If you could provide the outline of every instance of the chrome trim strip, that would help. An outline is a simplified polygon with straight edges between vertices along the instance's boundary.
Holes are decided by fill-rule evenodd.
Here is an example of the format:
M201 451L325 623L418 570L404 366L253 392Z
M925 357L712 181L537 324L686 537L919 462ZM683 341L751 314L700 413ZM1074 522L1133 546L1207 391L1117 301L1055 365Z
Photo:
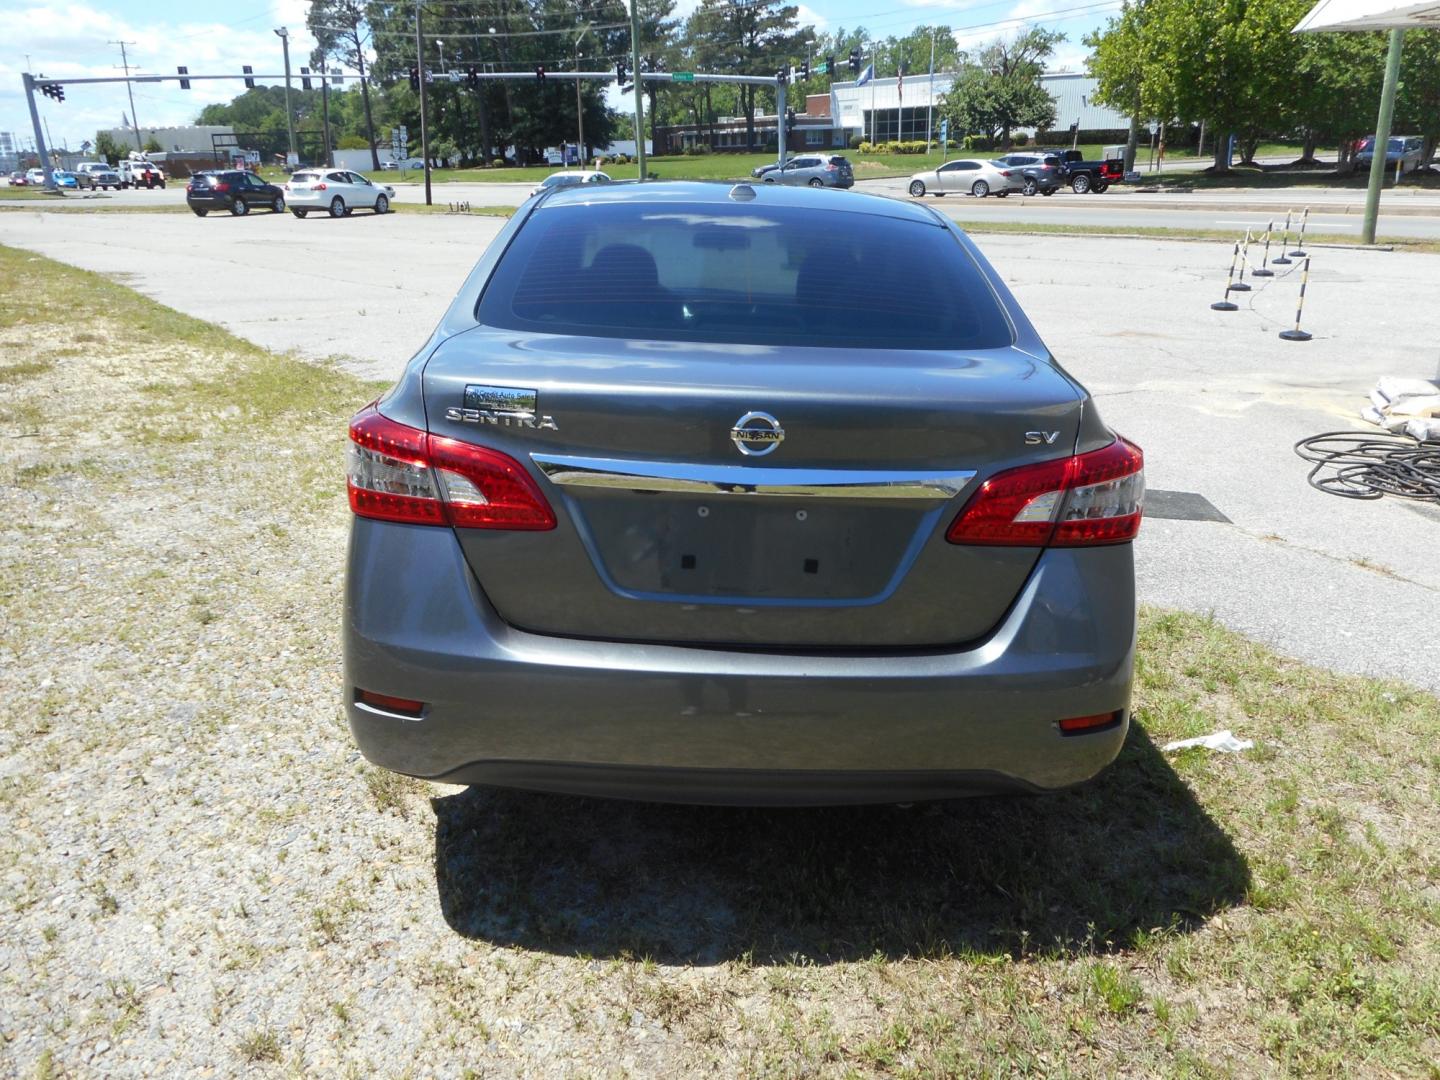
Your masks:
M563 486L671 493L941 501L950 499L962 491L975 476L975 470L932 473L895 471L794 468L771 468L621 460L531 453L532 460L552 483Z

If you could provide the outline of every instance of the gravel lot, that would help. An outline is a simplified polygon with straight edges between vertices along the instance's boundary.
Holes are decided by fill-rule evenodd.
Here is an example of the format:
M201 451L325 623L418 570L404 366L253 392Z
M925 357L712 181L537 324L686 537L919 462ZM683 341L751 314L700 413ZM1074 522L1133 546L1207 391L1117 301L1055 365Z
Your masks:
M1415 1075L1440 1054L1440 842L1433 813L1440 784L1440 707L1431 695L1319 674L1274 658L1200 618L1149 615L1142 635L1140 717L1120 762L1093 785L1046 800L978 800L956 806L782 813L638 806L423 784L370 769L355 753L339 709L339 594L346 516L339 470L344 418L374 390L349 374L273 355L100 280L14 250L0 248L0 276L29 284L0 298L0 881L0 1076L766 1076L1070 1074ZM1263 745L1244 757L1161 756L1155 744L1232 725Z

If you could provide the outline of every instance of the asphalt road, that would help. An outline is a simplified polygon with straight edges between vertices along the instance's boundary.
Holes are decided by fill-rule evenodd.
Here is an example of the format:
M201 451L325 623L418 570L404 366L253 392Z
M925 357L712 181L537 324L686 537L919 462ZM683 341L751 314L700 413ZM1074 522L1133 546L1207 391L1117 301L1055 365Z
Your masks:
M1364 190L1338 188L1172 193L1146 193L1121 184L1102 194L1077 195L1065 189L1051 197L974 198L967 195L927 196L923 202L961 222L997 222L1059 226L1091 226L1123 232L1146 227L1262 232L1272 221L1278 228L1288 210L1294 209L1297 222L1302 209L1310 207L1309 229L1313 232L1359 238L1364 204ZM1404 188L1384 192L1378 235L1422 239L1440 239L1440 193ZM458 183L432 184L433 201L438 204L466 202L476 206L519 206L530 194L532 183ZM164 190L135 190L70 197L45 206L67 210L104 205L178 205L184 202L184 184L172 184ZM906 178L860 181L855 190L908 199ZM423 184L398 184L396 203L424 202Z
M1440 599L1440 511L1393 500L1355 503L1314 491L1290 446L1306 434L1358 426L1354 417L1378 375L1440 376L1440 257L1374 251L1322 250L1314 258L1305 319L1314 341L1291 344L1275 334L1294 317L1297 277L1277 277L1245 296L1237 313L1214 313L1230 257L1223 244L994 235L979 240L1061 361L1090 387L1106 420L1145 447L1150 487L1201 495L1231 522L1149 519L1136 548L1142 599L1155 604L1205 612L1292 655L1327 666L1440 689L1440 635L1433 630ZM392 378L428 333L500 223L494 218L402 215L306 220L257 214L245 219L7 212L0 219L0 240L115 276L154 298L268 346L316 360L331 357L370 377Z

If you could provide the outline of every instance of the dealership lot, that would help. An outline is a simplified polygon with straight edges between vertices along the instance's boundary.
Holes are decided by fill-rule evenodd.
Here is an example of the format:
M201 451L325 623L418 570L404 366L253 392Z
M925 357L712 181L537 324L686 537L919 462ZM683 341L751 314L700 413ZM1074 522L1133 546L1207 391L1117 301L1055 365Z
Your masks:
M1293 319L1298 277L1276 278L1247 296L1236 314L1212 312L1229 259L1221 244L988 235L979 239L1055 353L1093 391L1107 421L1145 447L1151 488L1198 495L1229 521L1199 520L1168 496L1157 497L1137 549L1142 600L1207 613L1294 656L1339 669L1440 688L1440 637L1408 634L1398 648L1396 627L1427 625L1440 589L1440 566L1433 558L1437 510L1397 501L1353 502L1314 492L1290 446L1305 435L1356 426L1354 417L1378 375L1434 376L1438 349L1416 333L1408 314L1429 309L1440 285L1440 263L1429 256L1317 249L1305 317L1313 342L1283 343L1275 333ZM318 360L329 357L370 378L391 379L428 334L477 257L503 224L498 218L393 216L298 222L287 216L198 221L177 215L113 216L7 212L3 240L119 279L167 305L225 326L260 345ZM1375 340L1395 342L1393 349L1374 350Z

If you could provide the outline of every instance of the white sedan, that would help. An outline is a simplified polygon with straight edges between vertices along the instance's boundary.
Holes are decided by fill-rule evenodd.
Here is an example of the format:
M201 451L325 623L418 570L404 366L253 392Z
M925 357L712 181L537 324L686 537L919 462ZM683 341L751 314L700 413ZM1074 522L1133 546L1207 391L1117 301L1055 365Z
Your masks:
M551 189L586 184L610 182L611 178L606 173L590 170L578 170L555 173L547 177L530 191L530 195L534 196Z
M297 218L305 218L310 211L325 212L335 219L348 215L356 208L371 208L378 214L388 213L390 201L395 195L394 187L374 183L358 173L342 170L301 170L293 173L284 187L286 205Z
M1025 180L1021 168L1011 168L1000 162L981 159L960 159L945 163L936 169L913 175L908 186L909 195L919 198L927 194L942 196L948 193L967 193L980 198L992 194L1003 198L1012 191L1024 191Z

